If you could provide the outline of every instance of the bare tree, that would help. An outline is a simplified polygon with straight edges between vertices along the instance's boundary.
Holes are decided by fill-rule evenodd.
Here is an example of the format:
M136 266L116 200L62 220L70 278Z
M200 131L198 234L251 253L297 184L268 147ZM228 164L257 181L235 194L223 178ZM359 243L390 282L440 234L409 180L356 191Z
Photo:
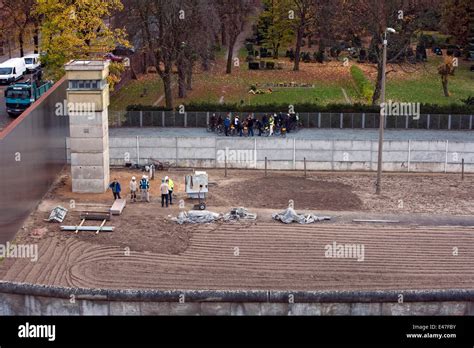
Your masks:
M219 20L217 12L210 0L187 0L182 5L181 12L184 16L178 36L179 36L177 51L177 59L176 64L178 71L178 95L181 99L186 97L186 91L192 89L192 80L193 70L196 62L201 56L206 66L211 56L215 36L218 32L219 28Z
M454 76L455 70L455 66L453 57L447 56L444 60L443 64L438 67L438 74L440 75L442 84L443 90L445 97L449 97L450 95L448 84L449 82L449 76Z
M16 30L20 51L20 55L24 57L25 51L24 53L25 36L27 29L31 25L35 22L34 10L35 2L34 0L2 0L2 9L1 11L4 17L10 19L12 25Z
M295 58L293 71L299 71L299 66L301 53L301 49L303 40L306 30L311 27L314 22L316 14L315 13L315 0L292 0L293 3L294 13L290 13L290 19L295 20L294 29L296 33L296 39Z
M198 59L203 56L209 59L212 48L219 25L219 18L210 0L179 0L175 1L163 0L126 0L124 4L130 19L134 23L128 23L127 27L132 29L129 33L133 42L149 55L153 57L152 62L163 82L166 108L173 108L173 75L175 65L177 69L178 87L178 96L182 98L186 97L186 91L192 88L193 67Z
M227 60L226 73L231 75L233 63L233 53L238 36L244 29L244 27L249 15L252 11L254 3L250 0L219 0L218 2L219 14L223 27L222 31L225 31L227 44Z

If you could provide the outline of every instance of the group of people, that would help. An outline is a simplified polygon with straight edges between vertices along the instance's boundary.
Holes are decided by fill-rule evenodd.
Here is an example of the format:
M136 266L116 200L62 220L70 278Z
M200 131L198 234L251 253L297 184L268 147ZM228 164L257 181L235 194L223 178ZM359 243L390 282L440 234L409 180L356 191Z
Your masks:
M131 202L137 202L137 194L140 189L140 197L142 202L150 202L150 183L149 179L147 175L143 175L140 181L138 183L135 176L132 177L129 184L130 192L130 196ZM167 175L162 181L160 188L161 198L161 203L162 207L172 205L173 201L174 181L170 178ZM110 183L109 187L112 191L114 199L121 199L120 194L122 190L120 183L117 178L113 178L115 179Z
M222 116L217 117L214 113L210 121L211 129L216 129L223 126L225 136L235 135L244 136L244 134L250 137L255 135L254 130L258 130L258 136L266 135L270 136L274 135L277 130L279 134L289 133L297 127L299 118L297 114L282 113L267 114L264 114L261 119L257 118L252 114L250 114L245 118L241 119L239 115L237 115L232 119L231 114L227 114L226 118L222 120Z

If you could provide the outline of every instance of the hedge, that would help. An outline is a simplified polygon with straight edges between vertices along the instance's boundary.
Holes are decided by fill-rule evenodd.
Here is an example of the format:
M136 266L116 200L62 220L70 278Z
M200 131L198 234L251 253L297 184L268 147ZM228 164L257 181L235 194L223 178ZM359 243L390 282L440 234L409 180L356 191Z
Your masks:
M350 70L353 79L356 85L356 88L360 97L364 99L367 102L371 102L374 92L374 88L371 83L366 77L361 69L357 65L353 65Z
M289 108L289 104L269 104L251 105L229 104L209 103L205 102L203 103L190 103L184 105L184 110L188 112L280 112L288 112ZM364 104L332 104L322 105L311 103L293 104L295 112L346 113L380 113L380 108L376 104L375 106ZM460 104L443 105L431 104L420 104L421 114L474 114L474 105ZM163 107L146 105L131 105L127 107L127 111L173 111ZM179 105L174 109L179 111Z

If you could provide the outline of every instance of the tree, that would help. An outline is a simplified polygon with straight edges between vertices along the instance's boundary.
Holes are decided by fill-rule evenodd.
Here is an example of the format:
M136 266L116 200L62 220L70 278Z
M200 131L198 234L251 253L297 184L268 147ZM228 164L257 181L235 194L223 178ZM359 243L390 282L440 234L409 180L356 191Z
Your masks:
M134 41L143 43L140 48L153 57L153 63L163 83L166 108L173 108L173 69L176 65L178 76L178 96L182 98L186 97L186 91L192 89L192 82L193 68L199 57L210 60L212 47L220 24L218 16L210 0L189 0L183 1L155 0L151 1L143 0L126 0L125 4L129 19L126 26L132 28Z
M111 30L105 22L104 18L111 16L112 12L124 8L119 0L84 0L80 1L70 0L37 0L36 14L42 17L41 29L42 37L41 48L44 54L42 61L47 65L47 74L54 78L59 78L63 73L63 65L71 59L83 59L97 57L101 57L115 47L117 43L127 45L124 31L120 29Z
M239 35L244 29L249 14L253 8L251 0L219 0L218 5L218 9L226 36L228 54L227 52L227 60L226 73L231 75L233 63L233 55L236 42Z
M372 101L374 105L380 100L383 74L382 46L384 38L384 32L388 26L397 29L397 34L390 35L388 49L388 63L401 63L406 62L406 58L405 54L408 48L411 47L411 40L416 32L422 29L424 14L427 10L433 6L433 0L414 0L408 3L403 0L388 0L384 1L374 0L348 0L343 2L344 6L344 12L347 16L346 25L350 26L353 32L367 35L371 37L371 43L369 51L369 55L376 64L377 71L377 75L374 93Z
M178 32L178 36L177 59L176 64L178 71L178 94L179 98L185 98L188 90L192 90L192 79L194 66L197 60L201 57L205 63L204 65L208 64L213 48L214 39L219 29L219 24L218 15L211 1L207 0L187 0L181 6L181 12L184 16Z
M298 72L299 67L301 52L302 43L305 33L305 31L313 25L316 16L315 9L315 4L314 0L292 0L291 6L290 13L290 17L289 17L293 24L293 28L296 33L296 42L295 55L294 66L293 70Z
M467 44L468 40L469 32L469 11L472 1L473 0L444 0L442 4L441 11L441 24L445 31L454 37L457 43L458 44L463 46Z
M0 48L4 48L6 41L9 42L9 37L12 30L12 29L13 23L12 25L11 19L7 14L7 10L4 4L1 0L0 3ZM8 43L10 57L11 55L11 48L9 44Z
M449 97L451 95L450 94L448 86L449 80L449 76L454 76L455 70L454 58L449 56L447 56L444 60L443 64L438 67L438 72L441 78L441 79L443 90L445 97Z
M264 9L260 16L258 26L263 39L263 46L269 48L273 51L273 58L278 60L280 47L291 42L293 34L289 17L290 0L264 0L263 5Z
M2 8L1 13L5 18L9 18L11 25L16 31L20 50L20 55L23 56L25 55L24 49L25 37L26 32L29 26L35 22L35 16L33 11L35 4L35 0L4 0L2 3Z

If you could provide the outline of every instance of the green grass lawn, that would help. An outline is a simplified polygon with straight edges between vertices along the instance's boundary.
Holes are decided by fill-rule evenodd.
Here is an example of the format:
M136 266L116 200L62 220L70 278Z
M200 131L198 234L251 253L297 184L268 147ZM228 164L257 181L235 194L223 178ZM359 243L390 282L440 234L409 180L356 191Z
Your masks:
M154 78L149 78L141 80L132 80L114 95L111 98L110 111L122 111L126 109L128 105L134 104L153 105L163 93L163 85L160 78L155 74ZM147 90L145 95L143 96L145 89Z
M245 74L235 74L231 75L200 73L195 75L195 87L191 97L184 100L175 99L175 104L181 103L198 102L218 103L221 97L224 96L224 103L241 103L255 105L270 104L274 103L281 104L314 103L324 105L332 103L347 103L341 88L343 88L352 102L362 102L358 96L351 78L335 81L330 79L314 82L315 88L273 88L273 94L252 95L248 93L251 85L258 83L262 89L267 89L262 85L273 82L291 81L291 76L285 71L281 77L278 72L274 72L275 75L255 74L247 70ZM474 73L469 71L469 64L462 61L454 76L451 76L449 82L450 98L444 97L440 78L437 72L437 68L443 59L439 57L430 57L430 61L423 68L420 64L418 72L401 78L389 73L387 83L387 99L403 102L416 102L445 105L454 103L462 105L462 100L474 95ZM161 79L155 74L150 74L145 78L137 81L133 80L111 98L110 111L124 111L127 106L132 104L153 105L163 94L163 87ZM247 69L246 64L241 64L240 69ZM148 92L143 96L145 88Z
M456 71L454 76L450 76L449 81L449 90L451 93L451 97L445 97L443 93L440 77L435 68L441 63L441 58L437 61L432 61L427 65L428 71L413 79L409 79L401 81L391 80L389 75L387 86L387 98L395 101L408 102L414 102L436 104L442 105L453 104L463 104L462 100L470 96L474 96L474 74L470 72L467 64L461 64Z
M339 84L320 85L316 84L315 88L274 88L272 94L253 95L249 94L245 102L252 105L279 103L284 104L312 103L324 105L331 103L347 103L341 87L344 88L349 98L354 101L357 98L355 88L349 84L342 86Z

